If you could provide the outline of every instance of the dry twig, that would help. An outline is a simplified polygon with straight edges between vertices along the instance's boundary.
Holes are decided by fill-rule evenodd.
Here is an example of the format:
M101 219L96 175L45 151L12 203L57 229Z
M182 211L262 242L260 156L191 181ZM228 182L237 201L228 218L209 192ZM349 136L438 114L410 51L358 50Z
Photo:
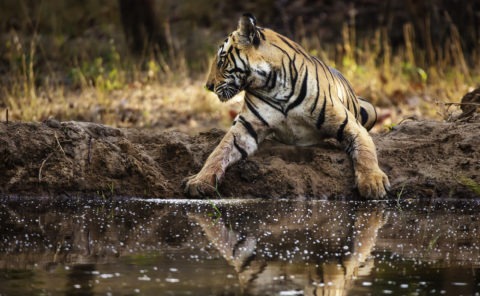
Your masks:
M40 165L38 176L39 182L41 182L42 172L42 170L45 164L48 160L53 154L53 152L49 154L42 162L41 167Z
M62 152L64 156L66 155L65 152L60 143L57 135L55 131L54 135L58 146Z

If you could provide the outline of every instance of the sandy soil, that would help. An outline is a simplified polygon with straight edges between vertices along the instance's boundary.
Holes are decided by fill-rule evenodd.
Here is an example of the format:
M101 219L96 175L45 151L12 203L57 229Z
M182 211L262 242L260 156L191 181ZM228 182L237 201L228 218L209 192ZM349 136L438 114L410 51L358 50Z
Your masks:
M92 123L47 121L40 123L0 123L0 194L4 196L102 196L107 198L113 196L157 197L161 198L184 197L181 185L182 179L198 171L206 158L223 136L225 131L214 130L194 136L179 132L128 128L120 129ZM468 121L446 122L424 121L407 121L397 126L389 133L373 135L377 147L380 164L389 177L393 187L388 198L413 198L450 197L471 198L480 197L480 115ZM254 156L231 167L219 189L219 197L300 198L313 199L326 199L359 198L354 188L352 166L347 156L334 141L326 141L322 146L308 147L293 147L268 140Z

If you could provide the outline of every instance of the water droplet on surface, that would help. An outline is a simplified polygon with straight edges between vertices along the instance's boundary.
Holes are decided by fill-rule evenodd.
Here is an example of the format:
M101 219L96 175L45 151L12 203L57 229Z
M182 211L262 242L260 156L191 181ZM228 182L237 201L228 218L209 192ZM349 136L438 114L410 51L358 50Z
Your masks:
M301 290L288 290L284 291L280 291L279 295L286 296L305 295L303 294L305 293Z
M138 280L143 281L149 281L152 279L146 275L141 276L143 277L138 277Z
M452 285L457 286L467 286L468 284L464 282L452 282Z
M180 282L180 280L176 278L166 278L165 281L169 283L176 283Z

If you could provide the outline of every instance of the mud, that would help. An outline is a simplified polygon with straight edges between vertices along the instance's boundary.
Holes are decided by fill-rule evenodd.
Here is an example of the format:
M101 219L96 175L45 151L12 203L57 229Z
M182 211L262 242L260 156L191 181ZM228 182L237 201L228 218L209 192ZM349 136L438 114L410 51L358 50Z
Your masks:
M108 198L114 196L157 198L184 198L181 184L184 178L198 171L209 154L224 135L224 131L214 130L194 136L178 132L163 132L159 130L121 129L93 123L48 121L40 123L0 123L0 195L5 196L34 196L45 197L66 195L79 197L98 196ZM466 122L407 121L395 127L391 132L373 135L377 148L381 168L387 173L393 186L388 198L480 198L480 117ZM354 187L351 161L334 141L325 141L323 145L312 147L297 147L287 146L268 140L255 155L235 165L229 169L216 197L259 197L271 199L285 198L316 199L359 199Z

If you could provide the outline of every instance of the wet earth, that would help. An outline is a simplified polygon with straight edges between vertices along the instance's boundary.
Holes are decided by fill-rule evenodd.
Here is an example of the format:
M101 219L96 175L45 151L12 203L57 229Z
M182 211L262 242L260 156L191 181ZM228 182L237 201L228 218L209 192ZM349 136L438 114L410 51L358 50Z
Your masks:
M402 199L378 202L342 201L308 201L243 199L201 200L82 199L67 198L45 199L6 198L0 202L0 295L480 295L480 200L434 199L424 200Z

